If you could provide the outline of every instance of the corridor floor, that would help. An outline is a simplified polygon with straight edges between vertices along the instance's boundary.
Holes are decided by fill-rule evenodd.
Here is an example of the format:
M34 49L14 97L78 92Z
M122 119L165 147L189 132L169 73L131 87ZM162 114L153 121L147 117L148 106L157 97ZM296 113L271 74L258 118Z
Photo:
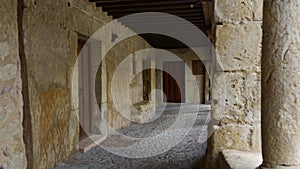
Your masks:
M188 134L180 143L168 151L156 156L145 158L128 158L119 156L104 150L101 146L97 146L85 153L77 152L64 162L57 165L55 169L176 169L184 169L203 168L204 158L206 149L207 127L207 122L210 112L207 105L202 105L201 111L193 112L191 106L185 106L185 113L197 113L197 120ZM152 122L141 124L135 123L118 131L124 135L134 137L145 137L154 136L162 132L172 124L177 117L178 107L175 105L166 107L166 109L158 119ZM106 140L101 145L124 146L124 142L120 142L120 135L113 134L108 136Z

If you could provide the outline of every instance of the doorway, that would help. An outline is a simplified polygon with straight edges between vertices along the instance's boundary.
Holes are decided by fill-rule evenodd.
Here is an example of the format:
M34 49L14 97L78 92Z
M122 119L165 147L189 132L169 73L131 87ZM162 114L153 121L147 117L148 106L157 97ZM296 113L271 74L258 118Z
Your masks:
M151 68L150 70L151 64L151 60L144 60L143 63L143 67L148 69L144 69L142 73L143 73L143 99L144 101L148 101L150 100L151 84Z
M87 138L91 130L91 125L90 127L91 121L91 93L90 88L91 90L90 83L91 74L90 67L90 48L88 44L86 44L86 40L80 39L78 39L78 46L77 50L78 58L78 86L79 108L79 121L80 123L79 140L83 140L83 139Z
M163 91L166 96L164 99L164 102L181 103L183 103L185 100L185 65L184 63L180 61L175 61L177 62L164 62L163 65Z

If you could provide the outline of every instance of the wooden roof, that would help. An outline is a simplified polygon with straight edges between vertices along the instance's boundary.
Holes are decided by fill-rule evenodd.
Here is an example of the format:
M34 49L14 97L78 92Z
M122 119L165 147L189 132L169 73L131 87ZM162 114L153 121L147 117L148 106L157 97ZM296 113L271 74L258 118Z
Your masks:
M184 19L190 22L206 33L206 30L211 26L209 21L210 21L208 9L208 4L209 0L151 0L90 0L90 2L96 3L96 6L101 8L115 19L121 18L121 17L136 13L145 12L161 12L170 14L175 15ZM172 38L156 34L145 34L141 36L146 39L152 46L159 48L177 48L186 47L182 43ZM168 29L176 27L182 32L189 31L188 25L182 25L178 26L171 21L162 20L158 22L156 21L152 21L147 18L139 18L136 20L134 20L129 23L122 23L130 28L131 28L131 24L135 24L135 22L145 22L149 23L153 22L154 26L157 25L163 25L164 29Z

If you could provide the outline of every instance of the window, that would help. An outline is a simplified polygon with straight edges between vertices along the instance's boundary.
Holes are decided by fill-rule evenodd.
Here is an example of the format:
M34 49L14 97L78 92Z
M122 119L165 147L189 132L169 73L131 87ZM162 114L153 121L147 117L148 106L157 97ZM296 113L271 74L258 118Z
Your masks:
M201 60L193 60L192 63L192 71L194 75L205 75L205 69L204 65Z

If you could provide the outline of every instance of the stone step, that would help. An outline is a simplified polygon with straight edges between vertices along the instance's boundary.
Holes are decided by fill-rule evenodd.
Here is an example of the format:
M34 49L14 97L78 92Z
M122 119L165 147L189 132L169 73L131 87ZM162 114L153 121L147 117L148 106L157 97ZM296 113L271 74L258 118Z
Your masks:
M197 112L210 111L211 109L211 105L199 104L163 104L156 108L157 109L155 110L159 112L164 111L164 113L175 113L181 111L179 112L190 113Z
M86 139L80 141L78 145L79 147L79 151L83 153L87 152L88 151L92 148L99 144L103 141L104 141L106 137L102 135L90 135L89 137L85 138Z
M260 153L255 152L251 152L232 150L223 150L222 153L222 157L221 157L219 162L220 168L225 169L256 169L261 163L262 165L262 154Z

